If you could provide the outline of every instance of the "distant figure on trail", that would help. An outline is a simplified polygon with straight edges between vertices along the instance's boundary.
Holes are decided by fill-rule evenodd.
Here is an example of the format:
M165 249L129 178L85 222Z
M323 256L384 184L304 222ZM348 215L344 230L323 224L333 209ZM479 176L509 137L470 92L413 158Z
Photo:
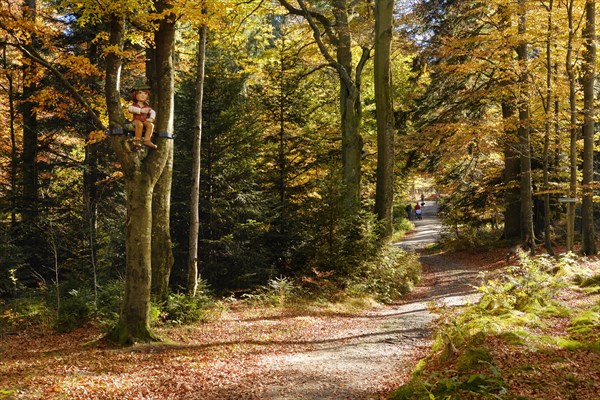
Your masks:
M410 221L412 218L412 206L409 202L405 208L405 209L407 213L407 219Z
M417 202L415 206L415 213L416 219L421 220L422 218L422 209L421 205Z
M140 149L142 146L142 132L144 127L146 128L143 145L152 149L156 149L157 147L151 140L154 128L154 121L157 113L149 106L148 99L151 92L147 89L135 89L132 94L133 103L129 106L128 111L133 114L133 123L135 131L134 145L135 149Z
M421 203L424 203L424 198L425 200L424 194L425 193L421 193Z

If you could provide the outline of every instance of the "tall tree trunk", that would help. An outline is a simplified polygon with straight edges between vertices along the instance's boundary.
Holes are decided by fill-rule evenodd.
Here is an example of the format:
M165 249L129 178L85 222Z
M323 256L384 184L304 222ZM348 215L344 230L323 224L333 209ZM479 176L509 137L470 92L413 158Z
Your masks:
M85 156L84 163L86 167L83 174L84 188L83 199L84 207L83 214L87 229L87 236L90 249L90 258L93 274L95 301L97 301L97 262L96 264L97 256L96 240L97 232L97 206L98 196L97 192L98 170L98 144L90 144L85 147Z
M279 238L285 237L287 221L287 211L286 202L287 186L286 139L286 135L285 116L287 103L286 99L285 70L286 66L285 53L285 34L280 32L281 37L280 40L281 46L280 53L279 88L279 143L278 160L279 180L278 184L279 194ZM279 260L283 260L284 255L280 253ZM281 244L279 249L284 249Z
M34 225L38 214L38 171L37 162L38 140L38 125L36 107L36 103L31 99L37 89L36 78L36 68L33 62L27 61L23 67L23 89L21 107L21 111L23 123L22 179L23 183L22 199L23 217L23 222L31 234ZM37 8L36 0L26 0L24 5L23 12L24 18L33 21L36 19ZM35 36L31 38L32 45L35 46L36 40Z
M97 232L98 210L98 172L99 144L95 143L91 143L85 146L85 155L84 162L85 166L83 174L84 187L83 200L84 207L83 214L83 219L87 225L87 234L90 251L90 261L93 272L94 302L97 307L98 293L97 256ZM92 44L88 51L88 57L96 63L99 62L98 46ZM95 128L91 125L90 130Z
M340 80L340 104L342 139L342 176L344 193L343 200L343 207L347 215L352 216L357 214L360 209L361 201L361 163L363 140L360 134L361 113L362 111L360 95L360 79L364 66L370 55L369 49L364 49L360 61L353 67L352 39L350 27L350 11L352 7L348 0L333 0L331 4L335 22L330 21L323 15L313 10L308 10L304 0L298 0L299 8L294 7L286 0L279 0L280 4L284 6L290 13L303 16L308 22L320 52L330 65L335 68ZM321 23L327 36L334 45L336 52L335 59L330 53L322 38L321 30L315 21Z
M17 183L18 161L15 125L16 116L15 105L15 95L13 77L13 73L12 70L7 73L8 87L9 113L9 122L11 150L11 186L10 190L11 196L11 227L15 229L17 222L16 216L18 204L18 192ZM6 64L6 55L5 53L4 58ZM3 50L7 50L5 46Z
M569 167L570 173L568 198L577 198L577 139L578 135L577 120L576 87L576 80L573 62L573 51L572 49L575 36L573 9L575 0L570 0L567 5L567 12L569 31L567 46L566 64L566 68L569 84L570 127L569 128L570 133L569 156ZM573 251L574 247L574 237L575 215L576 204L572 202L567 202L567 240L566 247L567 251Z
M195 117L194 126L193 149L193 164L190 203L190 219L188 267L187 291L190 296L196 296L199 278L198 265L199 216L200 186L201 162L202 115L204 84L207 29L206 25L202 25L199 30L198 35L198 49L196 71Z
M392 99L391 70L390 64L393 20L394 0L375 0L375 49L374 72L377 130L377 173L375 211L384 227L384 237L389 238L393 232L394 169L394 115Z
M169 139L161 141L157 150L133 151L130 141L122 135L112 135L111 140L112 147L121 163L124 175L127 204L127 215L125 225L126 257L126 270L125 293L120 318L110 336L124 344L160 340L149 328L152 248L156 241L152 237L152 228L156 223L153 218L164 219L160 213L169 213L168 209L157 210L152 209L155 186L172 156L172 143ZM121 15L114 15L110 22L110 31L109 44L117 50L106 55L105 91L110 130L122 129L125 119L120 99L119 85L122 60L121 54L125 33L125 18ZM172 114L166 114L160 117L157 111L157 130L166 129L168 125L165 120L172 120ZM165 107L160 105L161 97L160 92L158 111L163 112Z
M530 136L529 103L528 97L529 83L527 71L527 58L528 44L525 36L527 29L527 18L525 6L525 0L519 0L519 21L518 30L520 37L520 42L517 48L517 56L522 70L520 78L520 96L518 104L519 124L518 128L519 146L520 170L520 189L521 211L521 239L523 247L535 253L535 239L533 221L532 185L531 164Z
M174 263L174 258L172 250L172 243L170 233L170 206L172 182L173 156L173 151L172 140L167 140L171 144L170 149L164 149L167 157L162 173L157 181L153 191L152 204L152 278L152 292L156 300L160 302L164 302L168 299L169 291L169 280L172 267Z
M501 108L504 127L503 138L504 168L503 181L505 189L504 222L503 238L507 240L516 240L520 238L520 226L521 222L520 213L521 206L520 199L519 180L520 168L518 148L517 124L515 112L516 108L516 104L513 96L507 95L502 99ZM498 12L501 17L501 23L500 28L503 32L511 26L511 13L505 4L498 7ZM503 84L508 85L509 81Z
M519 185L520 164L519 159L519 154L517 150L517 133L515 130L515 108L508 100L504 100L502 104L502 113L505 127L504 130L504 175L505 197L504 227L503 238L507 240L515 240L520 238L520 211L521 207Z
M151 198L153 182L150 181L149 171L142 171L142 162L131 150L125 138L121 136L112 136L112 146L123 166L127 206L125 226L126 258L126 273L124 299L118 324L109 335L122 344L131 344L139 341L146 342L155 339L149 327L150 299L150 289L151 213ZM110 130L122 129L125 121L120 99L120 76L122 64L121 55L125 33L125 18L121 15L116 15L111 18L109 44L119 50L106 54L105 94L109 119Z
M545 125L545 129L543 155L543 179L544 201L544 242L548 254L554 256L554 252L551 241L551 225L549 183L549 151L552 122L552 101L553 97L552 82L552 58L551 58L553 34L553 0L549 0L548 9L546 56L546 98L544 104L546 118Z
M595 0L587 0L585 6L586 23L584 33L585 43L585 47L582 82L584 94L584 117L583 136L584 140L583 159L583 172L582 185L583 193L582 216L582 253L586 255L595 255L597 251L595 240L594 213L593 196L594 170L594 119L595 115L594 100L594 94L596 51L595 14Z
M334 0L333 5L337 31L339 40L336 49L337 61L343 70L338 72L346 73L347 79L340 78L340 106L342 126L342 168L344 188L344 208L349 215L356 215L360 209L361 177L361 161L363 141L359 131L361 118L361 110L359 84L356 79L352 80L353 71L352 40L349 24L348 5L346 0ZM359 77L359 71L357 67L356 76Z
M138 342L147 342L159 339L151 331L149 326L150 316L151 271L150 267L151 257L152 212L151 212L153 183L148 172L138 168L134 176L130 176L126 179L125 186L127 201L127 217L125 227L126 255L126 271L125 290L121 317L115 333L118 341L123 344L132 344Z
M173 156L173 139L161 139L157 153L161 156L155 161L164 163L161 168L156 170L159 174L157 183L153 190L152 213L152 264L153 292L160 301L166 301L168 294L168 282L174 258L170 233L170 201L172 184ZM174 84L175 78L174 53L176 25L174 15L168 14L160 21L158 30L155 34L155 41L156 47L154 65L157 79L156 108L157 117L156 122L156 133L173 135L174 125ZM156 6L159 12L166 10L170 7L167 2L161 2Z

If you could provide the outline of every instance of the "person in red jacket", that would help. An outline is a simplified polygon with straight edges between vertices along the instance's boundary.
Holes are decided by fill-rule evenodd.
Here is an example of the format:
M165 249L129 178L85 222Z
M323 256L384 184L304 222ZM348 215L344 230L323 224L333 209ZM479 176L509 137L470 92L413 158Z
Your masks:
M137 149L141 148L142 144L142 132L144 127L146 128L143 145L155 150L157 147L151 140L152 135L154 128L154 121L157 113L149 106L148 99L150 94L149 90L143 89L135 89L132 95L133 102L127 110L133 114L133 123L135 131L134 147Z
M415 206L415 213L416 219L422 220L422 210L421 205L417 202Z

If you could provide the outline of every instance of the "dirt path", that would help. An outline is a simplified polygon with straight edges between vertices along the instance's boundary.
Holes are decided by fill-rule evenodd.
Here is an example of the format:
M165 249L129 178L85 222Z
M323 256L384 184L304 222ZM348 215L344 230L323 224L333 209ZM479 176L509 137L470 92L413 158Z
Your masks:
M431 300L442 301L450 305L459 305L473 299L473 290L469 285L475 283L477 272L462 268L459 263L432 254L421 258L424 265L424 280L417 290L401 303L365 313L355 319L352 328L336 333L337 338L330 340L324 337L321 343L315 343L312 350L268 358L270 380L259 394L260 399L305 399L309 400L346 399L354 400L379 398L382 393L399 384L401 379L414 367L415 359L431 346L431 329L429 325L433 318L426 305ZM441 226L434 206L426 206L422 220L415 221L416 230L397 245L408 250L418 250L436 241L439 237Z
M159 333L173 340L171 344L145 346L141 345L123 349L109 346L82 346L103 334L96 328L84 328L65 334L43 332L32 329L0 338L0 399L82 399L156 400L173 399L200 400L354 400L383 398L384 394L404 383L418 360L428 352L431 344L430 314L426 304L432 300L443 301L450 305L462 304L474 295L470 283L475 283L479 266L466 267L474 262L461 260L461 255L421 255L424 270L422 282L402 302L355 315L316 314L312 312L290 315L275 310L272 316L264 316L264 310L249 315L248 310L232 310L211 322L178 327L166 326L160 328ZM419 250L438 239L440 228L434 207L426 205L423 220L416 221L416 230L397 245L410 250Z

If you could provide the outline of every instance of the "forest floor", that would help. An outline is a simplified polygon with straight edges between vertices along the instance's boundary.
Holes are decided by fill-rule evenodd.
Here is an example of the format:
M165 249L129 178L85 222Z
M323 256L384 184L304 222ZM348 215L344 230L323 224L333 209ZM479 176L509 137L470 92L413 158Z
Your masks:
M428 302L445 303L451 307L477 298L471 285L477 284L479 272L505 266L506 248L490 252L473 254L423 252L421 258L424 268L421 283L400 302L355 313L315 312L274 308L257 310L233 307L215 321L187 326L159 328L159 333L173 340L172 344L140 345L129 348L114 348L94 342L102 333L94 328L82 328L66 334L51 334L30 329L0 338L0 399L248 399L341 400L384 399L390 391L408 381L417 362L429 352L432 341L432 322L435 317L428 309ZM433 215L426 212L424 219L416 222L417 229L400 244L415 250L423 249L437 239L439 222Z

